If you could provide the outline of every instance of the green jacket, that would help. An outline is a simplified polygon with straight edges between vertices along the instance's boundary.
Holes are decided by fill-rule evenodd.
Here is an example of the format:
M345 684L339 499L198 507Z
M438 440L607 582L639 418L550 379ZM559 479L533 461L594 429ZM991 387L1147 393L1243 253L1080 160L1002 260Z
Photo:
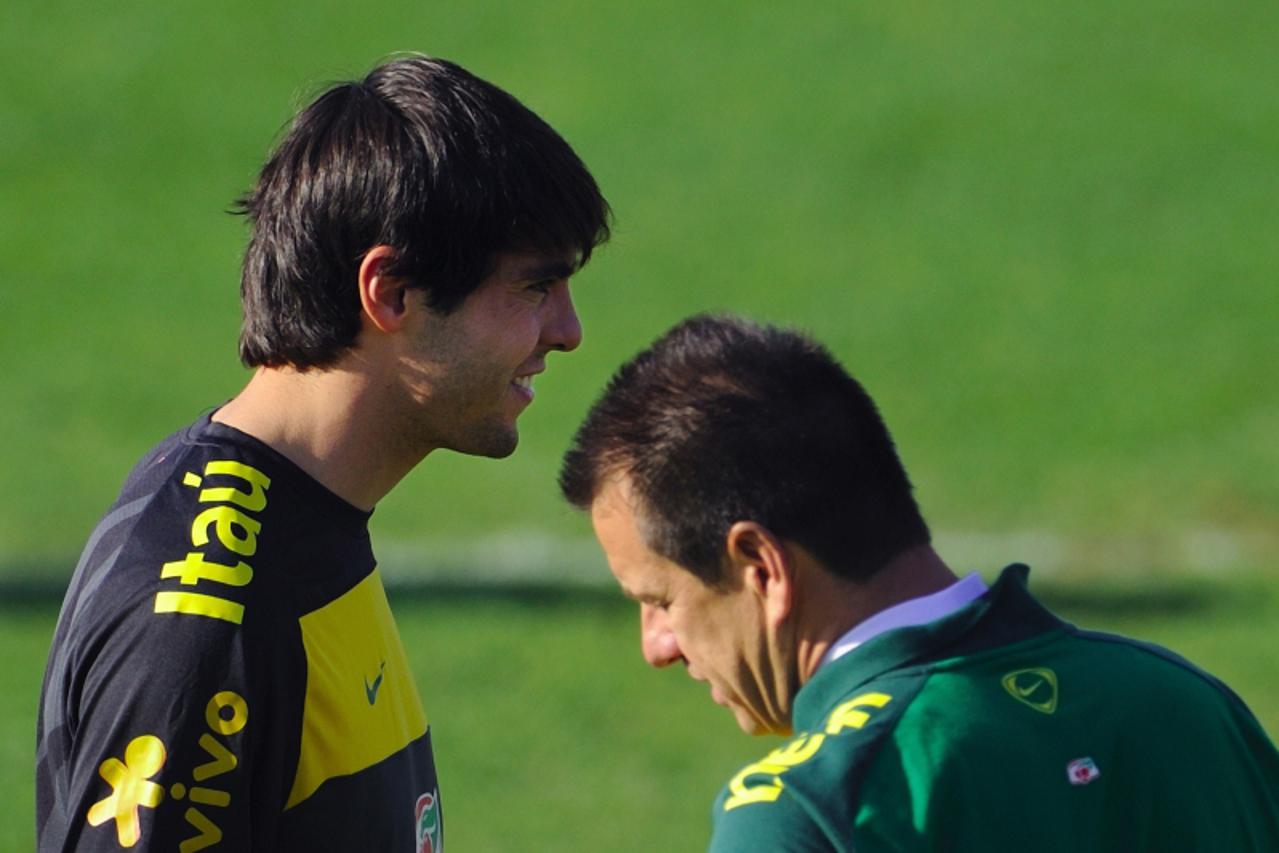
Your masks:
M795 738L735 775L715 803L712 852L799 851L1123 851L1279 851L1279 753L1243 702L1224 684L1164 649L1111 635L1083 631L1055 617L1027 592L1025 566L1011 566L984 596L953 614L930 624L886 632L822 668L795 698Z

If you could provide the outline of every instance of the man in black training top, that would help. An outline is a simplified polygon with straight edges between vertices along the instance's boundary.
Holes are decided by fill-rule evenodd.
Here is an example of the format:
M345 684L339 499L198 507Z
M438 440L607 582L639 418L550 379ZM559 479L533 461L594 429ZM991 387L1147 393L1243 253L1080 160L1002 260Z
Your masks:
M37 811L39 850L441 850L442 821L430 731L376 568L365 525L375 504L426 455L437 448L503 458L517 446L516 418L533 398L532 384L551 350L574 350L581 336L567 281L607 236L608 208L589 172L555 131L506 93L445 61L409 57L381 65L362 80L329 88L298 115L241 204L253 227L243 266L241 360L257 371L237 398L163 442L141 461L86 546L63 606L45 678L38 732Z
M736 773L715 803L712 851L800 851L1279 851L1279 755L1252 714L1225 685L1165 650L1118 637L1082 631L1052 615L1027 592L1025 566L1009 566L989 589L978 574L958 579L935 551L888 432L868 395L821 346L797 334L727 318L699 317L681 324L619 370L586 419L565 459L560 485L569 501L589 512L613 573L627 595L640 603L643 656L655 667L680 662L748 732L784 734L791 739Z

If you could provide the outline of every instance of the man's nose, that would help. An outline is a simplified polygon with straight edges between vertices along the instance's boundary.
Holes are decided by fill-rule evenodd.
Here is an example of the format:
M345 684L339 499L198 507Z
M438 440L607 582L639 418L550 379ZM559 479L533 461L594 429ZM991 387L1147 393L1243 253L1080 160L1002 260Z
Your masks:
M548 298L552 301L550 315L543 329L543 343L549 349L558 350L567 352L575 349L580 345L582 338L582 328L570 294L567 279L556 283L551 290Z
M643 655L647 663L654 667L664 667L684 659L676 638L667 624L666 615L661 609L648 604L641 604L641 644Z

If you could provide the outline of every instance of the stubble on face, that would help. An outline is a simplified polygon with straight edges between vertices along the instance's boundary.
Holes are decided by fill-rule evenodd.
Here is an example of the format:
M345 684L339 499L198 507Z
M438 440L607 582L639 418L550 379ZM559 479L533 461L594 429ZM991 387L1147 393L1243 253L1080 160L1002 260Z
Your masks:
M576 347L581 335L567 290L571 265L567 259L530 254L500 255L494 272L454 311L443 315L426 306L424 293L411 296L421 300L418 321L401 356L401 371L410 401L406 426L427 451L438 448L493 458L509 457L518 444L517 418L533 400L532 376L544 370L546 353L552 349L567 351Z
M412 444L422 455L436 449L448 449L459 453L490 458L504 458L512 454L518 445L518 429L514 417L504 418L503 406L507 383L499 370L480 361L444 323L420 336L418 350L401 356L401 370L409 403L402 411L403 425L398 432L407 444Z

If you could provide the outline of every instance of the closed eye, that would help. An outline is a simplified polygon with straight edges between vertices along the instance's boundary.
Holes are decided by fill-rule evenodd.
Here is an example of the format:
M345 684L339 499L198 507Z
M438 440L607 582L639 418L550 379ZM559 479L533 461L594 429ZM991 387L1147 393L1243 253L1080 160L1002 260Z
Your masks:
M663 611L667 610L670 606L670 602L653 594L642 593L638 593L623 587L621 591L625 597L630 599L640 605Z

